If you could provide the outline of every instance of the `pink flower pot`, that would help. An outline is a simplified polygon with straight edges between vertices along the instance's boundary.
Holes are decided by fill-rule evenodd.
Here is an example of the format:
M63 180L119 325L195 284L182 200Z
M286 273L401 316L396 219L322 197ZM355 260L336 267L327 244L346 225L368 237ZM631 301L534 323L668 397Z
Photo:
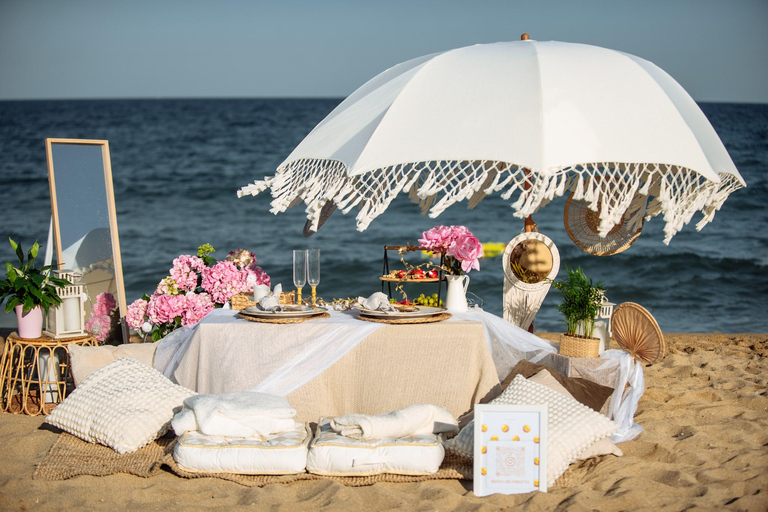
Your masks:
M18 304L15 308L18 326L18 334L20 338L29 339L42 338L43 314L42 307L38 306L27 312L23 312L23 306Z

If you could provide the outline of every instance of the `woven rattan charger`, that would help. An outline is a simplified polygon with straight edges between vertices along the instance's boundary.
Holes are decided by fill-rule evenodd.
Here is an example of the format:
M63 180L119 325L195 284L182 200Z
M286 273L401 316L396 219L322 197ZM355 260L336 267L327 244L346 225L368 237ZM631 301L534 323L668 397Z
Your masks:
M238 313L238 316L243 319L254 322L278 324L290 324L299 323L310 320L322 318L330 318L330 314L326 312L302 318L258 318Z
M371 322L393 324L410 324L429 323L438 322L449 319L452 315L449 313L441 313L436 315L416 318L394 318L372 317L361 314L357 317L358 319Z

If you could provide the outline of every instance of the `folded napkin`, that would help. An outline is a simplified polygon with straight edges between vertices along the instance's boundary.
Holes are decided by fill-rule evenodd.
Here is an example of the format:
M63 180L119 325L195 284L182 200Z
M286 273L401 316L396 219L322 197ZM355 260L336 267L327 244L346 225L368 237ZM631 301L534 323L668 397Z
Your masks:
M176 434L180 435L186 431L199 431L206 435L216 436L245 437L266 436L276 433L292 430L295 426L294 418L296 411L285 398L265 393L251 392L237 392L223 394L197 395L185 400L182 410L173 417L172 426Z
M366 309L393 313L396 312L396 308L390 303L387 295L381 292L377 292L366 298L362 297L358 297L357 301L359 305Z
M282 288L281 284L277 284L274 288L272 294L262 297L259 301L259 305L264 311L277 312L284 310L280 302L280 296L282 292Z
M348 414L331 419L330 424L332 429L344 436L366 440L387 438L391 437L398 438L413 435L448 432L458 432L458 421L445 409L436 405L426 404L414 404L403 409L379 415Z

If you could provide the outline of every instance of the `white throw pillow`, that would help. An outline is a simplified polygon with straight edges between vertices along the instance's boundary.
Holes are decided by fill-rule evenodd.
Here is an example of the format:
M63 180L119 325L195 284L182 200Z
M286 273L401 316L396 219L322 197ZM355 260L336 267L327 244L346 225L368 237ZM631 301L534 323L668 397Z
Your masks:
M611 454L618 456L623 456L623 452L615 445L608 436L594 443L586 450L582 454L578 456L576 460L580 461L599 456ZM568 397L576 398L554 378L548 370L542 370L527 379L531 382L537 382ZM606 403L611 402L608 399Z
M91 374L59 405L46 418L46 422L86 441L106 445L121 453L134 452L167 432L174 414L181 409L184 399L193 396L195 392L174 384L160 372L132 358L120 358Z
M153 366L153 360L157 343L128 343L115 346L108 345L100 346L79 346L72 343L69 347L70 365L71 373L76 387L91 374L98 369L121 357L131 357L151 367Z
M536 382L532 382L518 375L501 395L491 402L497 404L532 405L545 403L548 407L547 472L548 486L552 486L571 464L594 443L616 432L618 428L613 421L575 400ZM473 457L474 437L474 421L469 424L454 438L445 443L448 449L466 457Z

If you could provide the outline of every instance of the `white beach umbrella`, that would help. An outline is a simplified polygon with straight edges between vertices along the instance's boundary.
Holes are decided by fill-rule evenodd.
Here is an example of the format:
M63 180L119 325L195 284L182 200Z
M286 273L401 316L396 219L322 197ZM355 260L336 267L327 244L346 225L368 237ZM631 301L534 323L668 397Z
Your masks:
M697 229L709 222L731 192L746 185L710 123L691 97L669 75L650 62L625 53L582 44L525 40L471 46L417 58L390 68L359 88L318 124L278 168L276 174L239 189L238 196L256 195L270 188L273 198L271 211L275 214L304 201L311 231L317 230L321 215L337 207L346 213L357 206L357 229L363 231L402 190L434 218L455 202L468 200L471 208L488 193L501 192L504 200L519 192L512 206L515 216L525 218L554 198L572 190L574 199L588 202L590 209L600 212L599 233L605 237L629 209L631 226L642 226L643 219L664 213L666 244L699 210L704 214Z

